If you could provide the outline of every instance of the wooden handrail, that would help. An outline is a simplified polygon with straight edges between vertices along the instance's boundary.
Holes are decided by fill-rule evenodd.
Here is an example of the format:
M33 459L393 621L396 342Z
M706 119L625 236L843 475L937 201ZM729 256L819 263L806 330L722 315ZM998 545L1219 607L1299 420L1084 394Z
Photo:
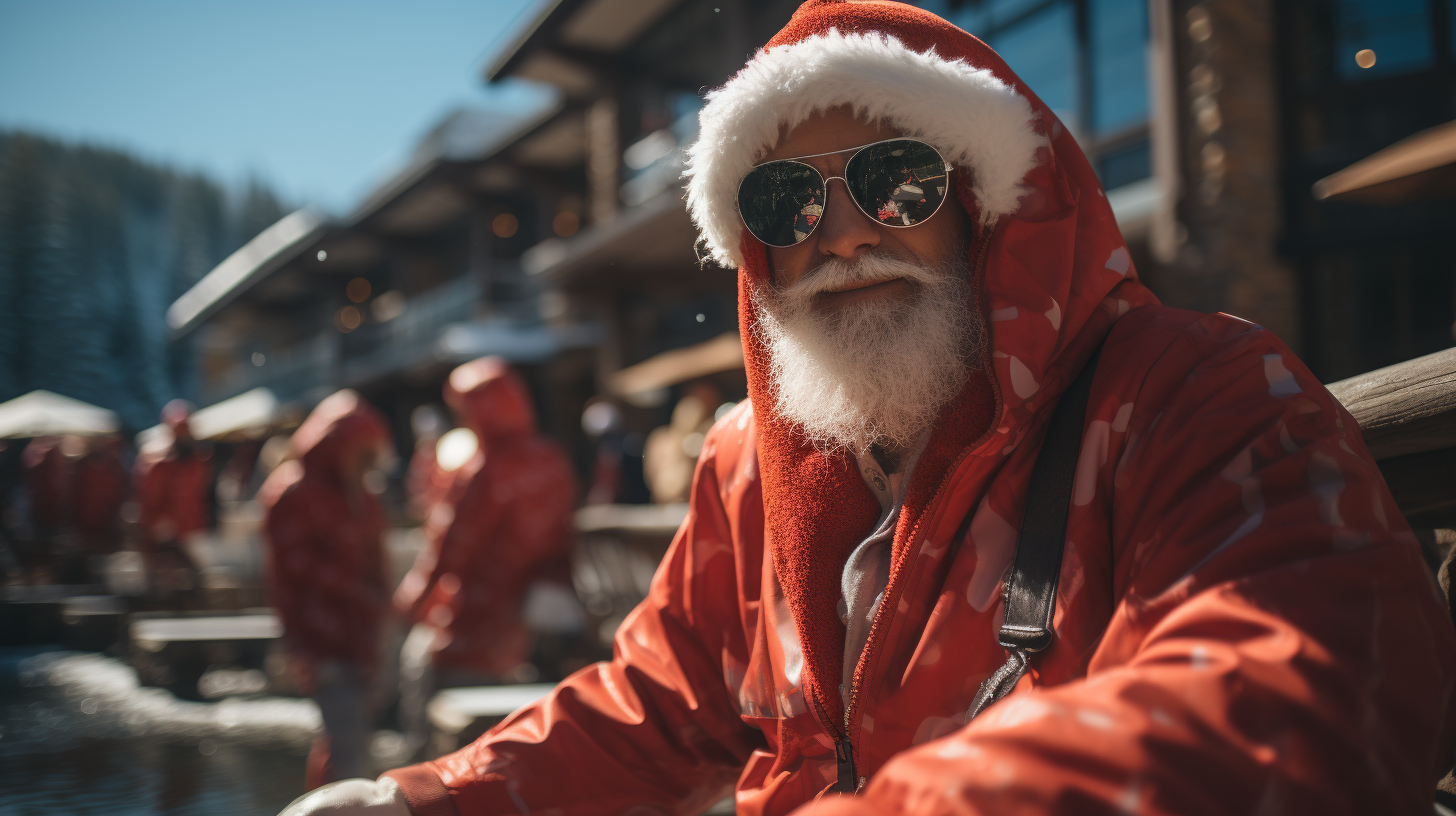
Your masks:
M1366 443L1375 459L1379 460L1456 447L1456 347L1369 372L1328 385L1328 389L1350 412L1359 424Z
M1449 349L1327 385L1328 390L1351 412L1400 509L1416 530L1456 527L1456 349Z

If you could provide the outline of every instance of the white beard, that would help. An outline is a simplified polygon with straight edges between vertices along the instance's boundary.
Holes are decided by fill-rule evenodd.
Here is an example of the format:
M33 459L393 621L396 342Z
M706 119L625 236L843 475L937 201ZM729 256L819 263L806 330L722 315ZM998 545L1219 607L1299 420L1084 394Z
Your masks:
M958 262L945 269L928 268L884 253L870 252L852 261L834 257L791 286L781 290L769 285L754 299L758 330L770 357L770 372L778 414L795 423L815 447L827 453L842 448L861 455L875 444L896 451L914 444L963 386L972 367L979 366L986 344L983 322L971 299L969 271L962 252L953 253ZM814 307L815 295L856 282L888 280L905 277L916 289L902 300L859 303L830 313Z

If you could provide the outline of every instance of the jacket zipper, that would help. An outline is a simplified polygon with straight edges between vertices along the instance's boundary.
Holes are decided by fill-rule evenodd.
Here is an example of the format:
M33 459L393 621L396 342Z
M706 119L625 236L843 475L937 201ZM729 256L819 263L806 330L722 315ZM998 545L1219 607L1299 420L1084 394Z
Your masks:
M857 776L851 722L857 707L859 687L857 678L851 678L851 684L845 705L843 731L828 717L816 695L811 695L821 722L834 737L837 769L836 782L831 790L840 793L858 794L868 780ZM898 604L900 586L894 598L887 596L883 599L874 619L867 640L866 651L872 650L870 657L877 655L880 644L876 642L875 634L882 628L882 622ZM969 454L972 444L955 459L922 515L922 520L932 517L944 493L946 486ZM975 284L983 281L986 261L997 224L993 222L984 230L976 251ZM912 545L916 537L913 532L907 542L907 548ZM992 426L983 437L994 431L994 416Z

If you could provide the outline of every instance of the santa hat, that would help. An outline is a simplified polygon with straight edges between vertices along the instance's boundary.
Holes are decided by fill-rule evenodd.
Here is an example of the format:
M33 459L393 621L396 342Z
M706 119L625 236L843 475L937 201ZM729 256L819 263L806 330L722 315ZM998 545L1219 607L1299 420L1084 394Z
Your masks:
M1030 101L987 65L988 57L1001 64L988 47L943 20L898 3L806 2L791 22L724 86L709 93L699 117L700 136L687 153L688 207L711 259L733 268L745 265L740 246L742 224L736 205L739 180L776 144L782 128L792 128L817 111L848 105L865 120L883 120L937 148L948 161L970 172L971 187L982 224L1015 211L1026 188L1022 180L1036 163L1036 151L1049 143L1037 130L1038 118ZM820 31L823 16L848 11L839 24ZM888 30L903 29L908 17L914 18L915 32L892 34Z

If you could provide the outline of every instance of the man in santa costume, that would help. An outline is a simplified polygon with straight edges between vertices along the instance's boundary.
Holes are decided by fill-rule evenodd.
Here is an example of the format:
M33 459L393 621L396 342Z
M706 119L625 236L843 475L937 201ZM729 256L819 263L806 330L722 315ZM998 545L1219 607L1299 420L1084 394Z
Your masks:
M709 94L689 166L688 205L712 259L739 267L739 308L751 399L717 422L702 449L689 513L643 602L617 632L614 660L584 669L462 751L299 801L293 813L430 815L696 813L733 788L738 814L1432 813L1432 788L1451 760L1450 690L1456 675L1456 636L1418 548L1350 417L1277 337L1239 318L1167 309L1139 282L1103 191L1076 142L1052 113L987 46L931 14L898 3L812 1L724 87ZM1024 547L1039 458L1061 461L1068 446L1047 444L1054 410L1071 393L1080 394L1055 554L1060 564L1047 629L1035 644L1015 640ZM823 191L823 213L801 238L801 194Z

